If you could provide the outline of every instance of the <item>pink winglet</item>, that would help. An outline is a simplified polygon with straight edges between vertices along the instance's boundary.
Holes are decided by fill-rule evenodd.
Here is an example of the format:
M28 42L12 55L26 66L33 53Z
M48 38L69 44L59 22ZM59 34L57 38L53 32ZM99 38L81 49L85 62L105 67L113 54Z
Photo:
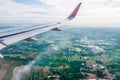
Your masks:
M74 18L77 14L82 3L81 1L76 8L74 10L70 16L68 16L69 21L70 20Z
M77 7L75 9L71 15L71 16L75 17L76 16L79 9L82 3L83 2L79 3Z

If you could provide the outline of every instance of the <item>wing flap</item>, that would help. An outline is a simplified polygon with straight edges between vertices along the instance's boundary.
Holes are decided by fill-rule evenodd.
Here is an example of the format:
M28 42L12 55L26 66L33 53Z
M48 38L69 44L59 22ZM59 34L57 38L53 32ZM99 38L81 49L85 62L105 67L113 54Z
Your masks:
M54 31L63 31L57 27L55 28L51 29Z
M30 37L30 38L25 39L26 41L33 42L38 42L38 39L34 37Z

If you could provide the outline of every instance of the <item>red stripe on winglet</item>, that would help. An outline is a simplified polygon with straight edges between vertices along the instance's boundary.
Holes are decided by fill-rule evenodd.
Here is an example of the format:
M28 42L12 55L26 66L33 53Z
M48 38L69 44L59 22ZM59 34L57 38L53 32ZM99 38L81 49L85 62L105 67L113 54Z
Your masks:
M71 15L71 16L75 17L76 16L79 9L82 3L83 2L79 3L79 4L75 9Z

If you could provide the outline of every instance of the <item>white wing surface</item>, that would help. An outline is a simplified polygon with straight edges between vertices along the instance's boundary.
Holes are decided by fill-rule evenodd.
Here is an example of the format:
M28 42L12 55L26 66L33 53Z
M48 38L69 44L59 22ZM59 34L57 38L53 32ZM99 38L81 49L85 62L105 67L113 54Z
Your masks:
M34 36L41 33L51 30L54 30L59 31L61 30L57 28L63 23L63 21L59 21L59 22L50 23L41 25L27 26L26 26L15 28L2 29L4 30L1 29L0 32L0 49L5 48L3 47L7 47L6 46L11 44L22 40L32 41L36 41L38 40L32 37ZM70 15L64 20L67 20L68 21L73 19L77 14L80 7L82 3L80 2L78 5L71 14L72 15ZM2 56L1 53L0 56Z

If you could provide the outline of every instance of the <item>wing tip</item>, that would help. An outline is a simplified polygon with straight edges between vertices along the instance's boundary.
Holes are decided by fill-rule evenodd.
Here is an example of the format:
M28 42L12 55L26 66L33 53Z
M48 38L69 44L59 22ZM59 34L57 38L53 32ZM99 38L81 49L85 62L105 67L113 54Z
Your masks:
M70 20L76 17L77 14L81 6L82 2L80 2L74 10L71 15L66 18L69 20Z

